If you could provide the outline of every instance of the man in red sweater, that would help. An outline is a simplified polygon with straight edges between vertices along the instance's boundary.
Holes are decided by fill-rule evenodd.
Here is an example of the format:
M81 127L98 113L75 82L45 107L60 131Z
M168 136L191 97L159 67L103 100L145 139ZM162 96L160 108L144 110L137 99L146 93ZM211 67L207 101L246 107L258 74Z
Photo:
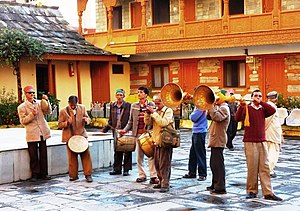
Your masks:
M241 103L241 104L236 113L236 121L244 121L246 117L246 106L248 107L248 111L250 126L245 125L244 139L243 139L247 165L247 199L256 198L258 193L258 174L259 176L263 195L266 200L282 201L282 199L274 195L272 188L270 176L269 164L268 157L267 144L265 134L265 119L275 113L276 110L270 105L266 102L262 102L262 94L260 90L254 90L251 95L253 101L247 106L245 102Z

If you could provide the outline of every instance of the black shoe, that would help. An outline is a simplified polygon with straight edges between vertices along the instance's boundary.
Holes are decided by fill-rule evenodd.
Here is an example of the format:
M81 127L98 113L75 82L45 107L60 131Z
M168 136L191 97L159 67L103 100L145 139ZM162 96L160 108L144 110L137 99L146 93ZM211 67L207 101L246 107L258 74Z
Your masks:
M200 177L196 180L201 181L205 181L206 179L206 177L204 176L198 176Z
M38 179L38 177L36 176L31 176L33 177L29 180L32 182L36 182Z
M155 189L160 189L161 187L161 185L159 184L157 184L152 187Z
M45 180L51 180L51 177L48 175L44 175L40 177L40 179Z
M77 176L75 177L71 177L70 176L69 181L75 181L79 179L79 177Z
M146 178L144 177L140 178L138 178L137 177L136 182L140 183L146 181Z
M113 171L108 173L111 175L121 175L122 174L121 171Z
M217 190L215 189L209 192L212 194L227 194L226 190L225 189L221 190Z
M123 174L123 176L129 176L129 172L128 171L124 171Z
M272 178L276 178L277 176L277 175L274 171L271 175L270 173L270 177Z
M234 148L229 148L229 151L234 151Z
M266 200L280 201L282 201L282 199L281 198L274 195L274 194L272 195L265 195L264 198Z
M247 193L246 198L247 199L257 198L257 194L256 194L252 192L248 192L250 193Z
M155 177L151 178L150 179L150 184L159 184L159 179Z
M207 192L208 191L210 191L214 190L214 187L213 186L210 186L206 187Z
M84 177L86 178L86 182L90 183L94 181L93 180L91 176L92 175L88 175Z
M182 177L185 178L196 178L196 175L192 174L186 174Z
M169 191L169 188L165 187L163 189L162 187L159 191L159 192L164 193L165 193Z

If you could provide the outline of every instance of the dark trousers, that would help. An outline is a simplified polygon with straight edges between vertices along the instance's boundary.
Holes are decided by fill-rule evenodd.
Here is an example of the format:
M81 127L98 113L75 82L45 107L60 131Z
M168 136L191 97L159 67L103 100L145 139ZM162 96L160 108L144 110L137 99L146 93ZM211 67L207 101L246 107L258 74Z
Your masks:
M191 175L196 175L196 169L198 166L198 172L199 176L203 176L206 177L207 175L207 167L206 156L205 141L206 133L193 133L192 136L192 144L190 149L189 158L188 168L190 176Z
M227 141L226 145L228 149L230 149L234 148L233 143L234 142L232 142L235 137L236 136L232 136L227 134Z
M127 171L132 170L132 152L125 152L115 151L114 154L114 162L113 167L114 171L121 172L122 168L123 156L124 158L123 170L124 172Z
M46 142L41 136L41 141L35 142L27 142L29 155L30 157L30 168L32 173L32 177L37 177L41 176L42 177L48 175L48 168L47 153L47 149Z
M225 169L223 152L224 148L218 147L212 147L211 149L210 166L212 173L212 187L217 190L224 190L226 189L225 184Z
M156 147L154 151L154 162L157 173L157 177L159 178L160 184L162 188L169 188L169 182L171 174L171 166L172 154L173 150L172 148L168 148Z
M68 160L69 166L68 164L69 176L72 177L77 177L78 175L78 155L80 155L82 165L84 174L86 176L88 176L92 174L92 164L90 152L89 148L85 151L84 152L79 154L72 151L70 149L68 146L68 144L66 144L68 156Z

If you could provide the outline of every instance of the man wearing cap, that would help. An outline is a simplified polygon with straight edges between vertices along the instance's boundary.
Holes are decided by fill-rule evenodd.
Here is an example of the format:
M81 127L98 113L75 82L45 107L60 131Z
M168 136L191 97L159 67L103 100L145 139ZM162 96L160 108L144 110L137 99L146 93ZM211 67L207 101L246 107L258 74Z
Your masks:
M219 98L218 98L213 106L208 110L207 115L207 119L212 120L209 130L209 136L208 145L211 149L210 166L212 173L212 181L211 186L207 187L207 190L212 194L226 194L225 177L225 168L223 152L226 145L227 140L227 136L226 131L228 127L230 119L230 112L227 103L223 100L225 100L224 95L222 93L218 93Z
M278 110L276 105L278 96L276 91L272 91L267 94L267 99L268 99L267 103L271 105L272 107L276 109L276 112L271 116L267 118L266 117L265 125L266 133L266 137L268 148L268 156L269 160L270 176L273 178L277 177L276 176L276 172L275 174L274 169L278 161L280 149L281 142L283 138L281 125L280 123Z
M144 122L144 115L147 110L147 107L150 106L155 107L155 103L147 101L147 97L149 94L149 89L145 87L142 86L138 88L138 94L139 102L136 102L131 105L131 108L129 120L125 128L123 129L118 132L122 135L129 131L130 130L132 130L132 135L137 137L137 138L141 136L146 130L146 129L150 129ZM144 153L141 148L139 144L136 145L137 149L137 164L139 177L136 180L136 182L142 182L146 181L146 173L144 167ZM159 182L157 178L157 175L154 163L154 158L152 157L148 159L148 164L150 175L150 183L152 184L156 184Z
M59 114L58 127L62 129L62 142L67 142L66 146L68 155L68 159L69 167L68 165L69 173L69 180L74 181L79 179L78 174L78 153L72 151L68 145L68 142L71 137L75 135L79 135L86 138L88 137L85 129L85 125L90 123L90 119L87 113L84 105L78 104L78 100L77 96L70 96L68 100L68 106L60 110ZM81 158L82 165L85 177L87 182L93 182L92 175L92 164L90 152L89 147L83 152L79 153Z
M102 132L106 133L109 129L113 129L114 137L116 137L116 131L114 130L119 130L124 128L128 122L130 113L130 109L131 105L130 103L124 101L125 93L126 92L122 89L117 89L116 92L116 97L117 101L111 104L110 107L110 114L109 118L108 123L103 129ZM109 175L117 175L122 174L122 166L123 158L124 156L123 172L123 176L128 176L129 174L129 170L132 170L132 152L125 152L115 151L114 154L114 158L113 171L109 173L111 174Z
M26 129L26 138L30 160L30 167L32 174L31 181L35 181L39 178L44 179L51 179L48 175L48 171L47 150L46 141L50 136L50 129L44 117L44 114L51 114L51 106L46 95L42 95L42 99L46 100L48 104L47 110L42 110L41 105L41 101L34 98L35 92L33 86L29 85L29 86L24 87L24 91L26 99L23 103L18 106L18 111L20 122Z
M171 148L162 147L160 142L161 130L162 128L174 123L173 116L173 110L165 106L162 101L160 94L153 95L153 101L155 104L156 110L150 106L147 107L147 111L144 116L144 120L147 125L153 126L153 136L152 136L154 143L155 141L154 160L155 166L159 180L159 184L152 187L160 189L160 192L169 192L169 184L171 172L171 162L173 149Z

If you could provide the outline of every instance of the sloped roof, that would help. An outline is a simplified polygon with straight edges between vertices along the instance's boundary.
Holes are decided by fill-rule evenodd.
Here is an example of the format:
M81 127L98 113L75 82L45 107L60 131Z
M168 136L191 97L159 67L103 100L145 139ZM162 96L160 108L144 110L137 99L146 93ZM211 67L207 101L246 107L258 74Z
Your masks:
M38 6L27 4L23 4L5 1L0 1L0 27L10 27L24 30L28 35L42 41L46 48L47 54L61 54L84 55L111 55L110 53L99 48L86 41L79 33L71 29L67 21L63 19L63 17L57 7Z

